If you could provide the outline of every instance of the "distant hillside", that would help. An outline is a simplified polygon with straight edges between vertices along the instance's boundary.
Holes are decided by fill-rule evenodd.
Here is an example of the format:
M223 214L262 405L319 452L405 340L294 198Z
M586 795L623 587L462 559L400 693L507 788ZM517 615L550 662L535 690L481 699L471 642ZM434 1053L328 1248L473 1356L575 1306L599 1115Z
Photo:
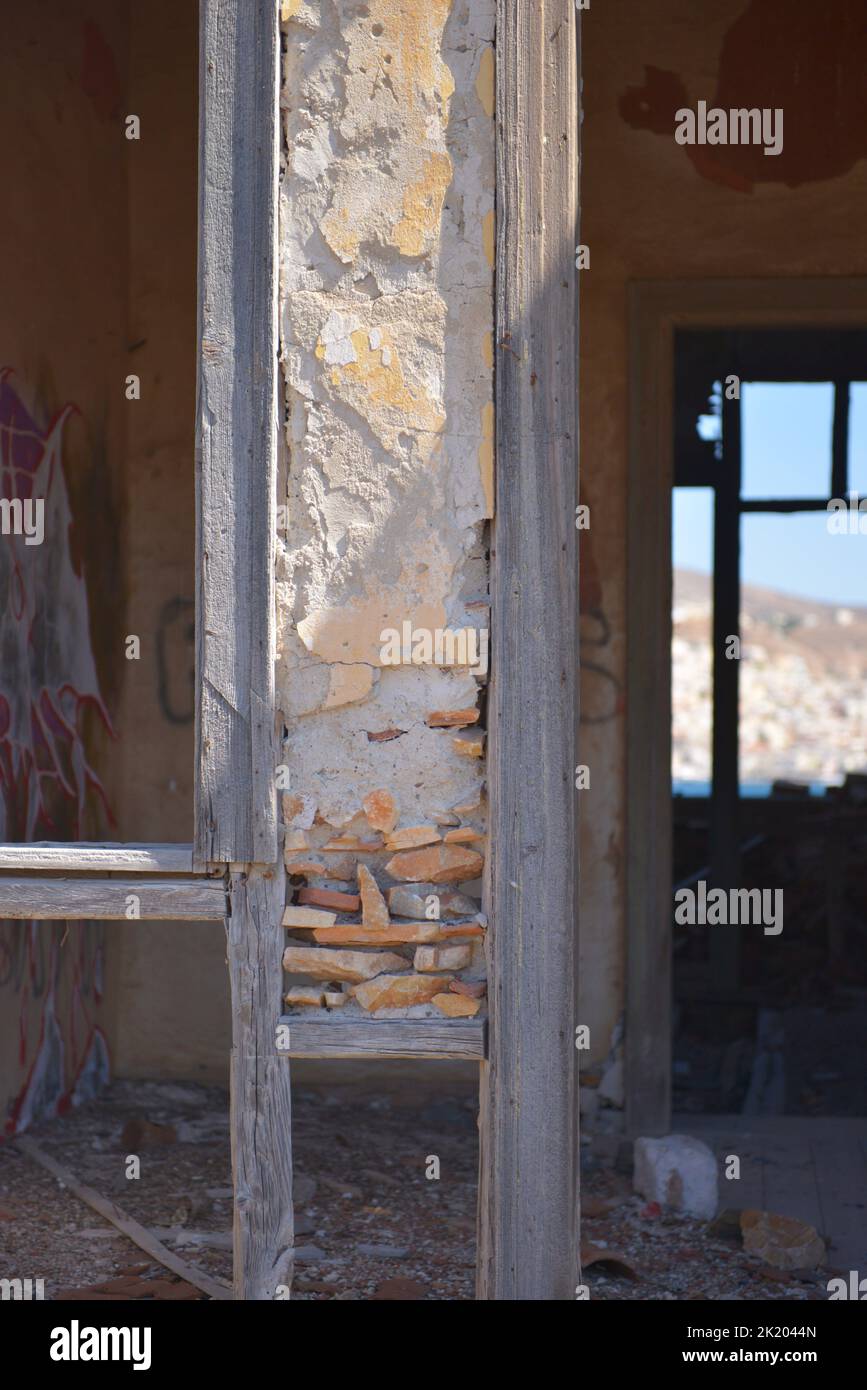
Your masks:
M747 585L742 588L741 657L741 777L751 781L769 781L781 776L828 782L840 781L846 772L867 768L867 607L834 605ZM711 592L709 575L678 569L674 576L673 623L673 776L686 780L705 780L710 776Z

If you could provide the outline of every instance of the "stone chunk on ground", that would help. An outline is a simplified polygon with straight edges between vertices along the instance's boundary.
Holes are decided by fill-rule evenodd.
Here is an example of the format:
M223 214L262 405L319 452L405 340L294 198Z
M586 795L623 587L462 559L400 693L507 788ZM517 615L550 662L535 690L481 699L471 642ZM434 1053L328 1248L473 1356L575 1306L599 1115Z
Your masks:
M639 1138L634 1143L634 1188L650 1202L656 1202L705 1220L711 1220L716 1214L718 1199L718 1169L715 1153L703 1142L688 1135L671 1135L661 1138Z
M796 1219L763 1211L749 1209L741 1212L740 1221L744 1249L755 1255L769 1265L780 1270L814 1269L824 1263L826 1255L825 1243L814 1227Z

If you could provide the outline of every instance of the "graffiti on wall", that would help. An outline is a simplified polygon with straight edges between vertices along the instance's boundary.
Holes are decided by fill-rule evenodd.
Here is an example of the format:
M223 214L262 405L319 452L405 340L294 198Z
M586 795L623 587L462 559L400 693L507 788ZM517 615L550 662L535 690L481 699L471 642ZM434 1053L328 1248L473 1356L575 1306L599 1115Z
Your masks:
M74 570L70 542L73 521L62 463L63 430L75 407L67 405L43 427L24 404L9 368L0 370L0 499L43 500L44 539L35 546L13 532L0 536L0 842L80 838L95 803L108 823L112 822L104 787L88 758L84 729L89 714L111 732L110 722L100 694L91 641L85 578ZM7 1006L14 997L18 1018L18 1085L7 1105L6 1132L22 1131L37 1115L56 1114L91 1093L108 1074L106 1042L93 1017L101 995L102 929L98 924L2 921L0 925L0 995Z
M601 578L594 555L591 530L581 532L579 576L580 645L581 694L580 701L580 723L585 724L606 724L624 712L624 704L621 680L612 668L611 639L611 624L604 609Z

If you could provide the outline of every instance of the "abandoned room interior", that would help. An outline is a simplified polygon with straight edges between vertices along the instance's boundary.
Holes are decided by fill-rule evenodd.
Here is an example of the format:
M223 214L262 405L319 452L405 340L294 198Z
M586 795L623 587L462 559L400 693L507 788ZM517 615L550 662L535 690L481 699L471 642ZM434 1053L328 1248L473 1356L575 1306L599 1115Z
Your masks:
M292 1298L297 1301L517 1299L815 1301L867 1263L867 499L867 171L864 14L860 0L632 0L576 7L572 0L272 0L0 0L0 106L7 162L0 315L0 1093L0 1279L40 1281L52 1301ZM757 140L676 136L682 111L758 111ZM536 82L520 56L538 42L563 105L510 101ZM558 176L539 193L532 150L550 140ZM508 412L537 411L529 445Z

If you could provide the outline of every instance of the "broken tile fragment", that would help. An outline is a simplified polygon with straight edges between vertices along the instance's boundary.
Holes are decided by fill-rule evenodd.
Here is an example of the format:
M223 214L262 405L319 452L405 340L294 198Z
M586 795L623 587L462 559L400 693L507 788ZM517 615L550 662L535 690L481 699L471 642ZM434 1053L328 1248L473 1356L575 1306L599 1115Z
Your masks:
M310 907L289 905L284 910L282 921L283 926L289 928L310 928L332 926L336 920L336 913L332 911L325 911Z
M351 992L362 1007L371 1012L386 1008L403 1008L430 1002L436 994L448 988L448 977L443 976L399 975L383 975L355 986Z
M392 878L408 881L427 881L435 884L445 882L469 880L478 877L483 865L483 857L477 852L455 845L440 844L419 849L399 852L386 864L386 870Z
M384 848L388 851L396 851L418 847L439 842L442 837L435 826L417 826L415 827L406 827L395 831L387 837Z
M373 830L388 833L392 831L397 822L398 816L398 809L396 801L390 792L384 788L372 792L363 798L362 807L369 824Z
M393 727L380 731L367 731L367 737L369 742L387 742L399 738L407 731Z
M329 1009L333 1009L345 1007L350 995L342 991L335 991L325 990L324 997L325 1006Z
M476 981L453 979L449 987L450 991L472 999L481 999L485 997L487 992L487 983L483 981Z
M438 914L441 919L468 917L476 912L478 905L475 900L455 890L430 883L413 883L389 888L386 893L389 909L393 916L423 918L427 916L427 901L432 895L438 899Z
M430 1002L448 1017L473 1017L479 1012L481 1005L481 999L474 999L450 992L435 995Z
M285 1003L291 1006L322 1007L324 998L324 993L321 987L311 986L292 986L283 996Z
M483 732L465 736L456 736L452 741L452 745L458 755L475 759L481 758L484 752L485 736Z
M440 936L442 940L483 937L486 929L486 923L482 914L478 914L472 921L440 922Z
M434 711L428 714L425 722L430 728L445 727L463 727L476 723L479 718L479 710L476 708L446 711Z
M382 930L388 927L390 920L389 911L382 893L369 869L361 863L358 867L358 883L360 894L363 926L373 930Z
M409 961L393 952L370 952L346 950L331 950L319 947L289 946L283 952L283 967L288 973L309 975L324 982L343 981L354 983L371 980L376 976L390 972L389 978L394 978L394 972L411 969Z
M415 970L420 973L459 971L468 967L471 963L472 951L470 946L458 944L437 946L421 946L415 951L413 963Z
M298 891L297 900L300 905L308 905L334 909L335 911L350 913L358 911L360 907L360 895L327 889L304 887Z

